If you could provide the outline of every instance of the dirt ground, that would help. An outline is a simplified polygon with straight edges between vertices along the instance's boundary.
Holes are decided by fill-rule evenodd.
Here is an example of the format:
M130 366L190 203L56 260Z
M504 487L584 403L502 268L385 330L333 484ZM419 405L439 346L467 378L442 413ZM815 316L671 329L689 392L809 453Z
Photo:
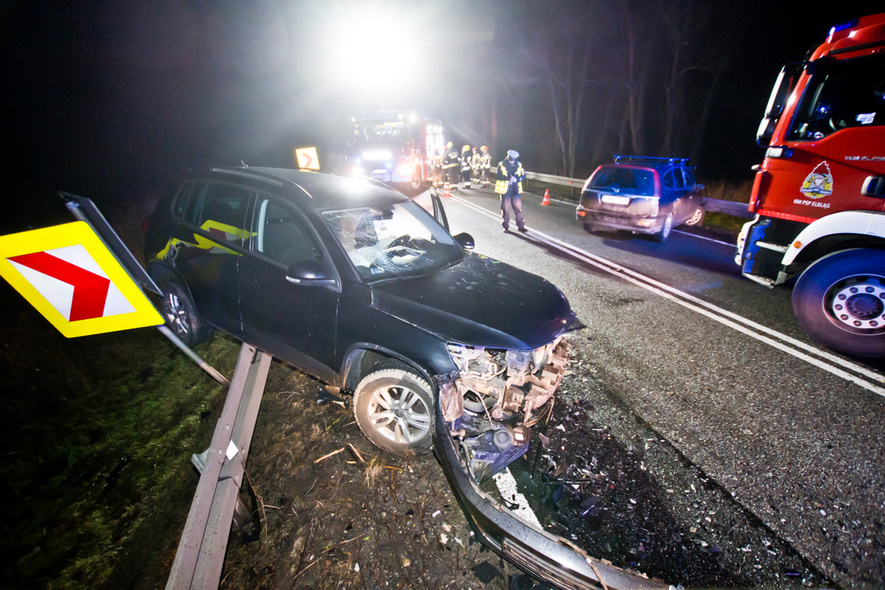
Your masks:
M232 534L221 583L221 588L543 588L476 541L433 455L405 458L384 454L363 437L353 419L348 397L330 398L320 382L276 362L271 369L247 467L259 527ZM571 334L573 360L551 419L526 456L510 467L546 529L573 541L593 556L684 587L811 587L832 586L787 545L618 402L616 394L607 390L582 348L580 333Z

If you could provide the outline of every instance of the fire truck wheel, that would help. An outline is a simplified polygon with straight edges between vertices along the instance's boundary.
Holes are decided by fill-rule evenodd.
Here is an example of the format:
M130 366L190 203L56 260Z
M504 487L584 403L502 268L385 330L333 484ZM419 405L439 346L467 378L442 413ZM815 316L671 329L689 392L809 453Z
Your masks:
M869 249L852 249L832 253L818 260L804 271L797 281L793 290L792 301L794 312L802 328L814 338L830 348L862 357L885 357L885 251Z
M421 176L419 169L416 168L413 172L411 183L411 188L415 191L420 191L423 184Z
M354 392L353 405L356 421L365 436L378 447L393 453L409 455L427 452L432 447L433 410L434 406L430 385L421 377L410 370L382 367L370 373L361 380Z

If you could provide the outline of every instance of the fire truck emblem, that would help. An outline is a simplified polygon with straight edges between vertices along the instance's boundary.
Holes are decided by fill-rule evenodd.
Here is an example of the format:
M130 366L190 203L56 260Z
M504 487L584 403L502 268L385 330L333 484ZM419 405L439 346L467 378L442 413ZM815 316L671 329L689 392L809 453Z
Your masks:
M816 199L828 196L833 193L833 177L826 161L823 161L815 167L809 175L805 179L799 191L809 197ZM825 167L825 173L820 169Z

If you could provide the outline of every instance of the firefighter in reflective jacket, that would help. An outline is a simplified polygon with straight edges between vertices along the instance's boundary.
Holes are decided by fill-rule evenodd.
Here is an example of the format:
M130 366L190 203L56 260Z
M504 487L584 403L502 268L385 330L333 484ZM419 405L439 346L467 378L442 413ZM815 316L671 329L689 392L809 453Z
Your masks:
M470 145L463 145L461 153L460 166L461 174L460 181L465 184L465 189L470 187L471 158Z
M480 186L481 156L477 147L472 147L471 164L471 186Z
M481 146L480 165L480 171L481 185L483 188L488 187L490 183L489 178L491 162L491 158L488 146Z
M432 183L432 188L438 188L442 186L443 182L442 155L442 151L438 148L434 150L431 161Z
M498 164L497 168L495 192L501 196L502 224L504 232L509 232L510 210L514 212L516 224L519 232L526 233L521 200L522 184L525 179L525 173L521 164L518 160L519 154L514 150L509 150L507 157Z
M453 147L453 143L451 141L447 143L442 160L443 175L444 181L450 184L453 188L457 187L459 171L459 151Z

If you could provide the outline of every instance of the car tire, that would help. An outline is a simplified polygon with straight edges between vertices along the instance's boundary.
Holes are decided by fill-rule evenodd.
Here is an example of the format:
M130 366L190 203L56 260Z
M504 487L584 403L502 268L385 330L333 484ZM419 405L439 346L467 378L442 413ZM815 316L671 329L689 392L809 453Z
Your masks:
M362 379L354 392L353 400L354 416L361 430L370 441L383 450L402 455L413 455L428 452L432 446L434 404L431 387L426 380L410 370L398 368L381 368L373 371Z
M820 259L807 268L799 277L793 289L792 302L794 313L801 327L816 340L833 349L863 357L885 357L885 251L868 249L853 249L833 253Z
M657 242L662 243L666 241L669 237L672 230L673 222L673 215L671 211L667 215L660 230L656 233L652 235L652 239Z
M176 282L170 282L162 287L163 295L162 313L168 328L183 342L189 346L193 346L211 337L213 330L202 322L196 312L196 308L187 290Z
M585 231L591 234L595 233L596 229L596 227L591 223L583 223L583 227Z
M701 206L696 206L690 217L684 222L685 225L694 227L701 226L705 215L705 209Z

